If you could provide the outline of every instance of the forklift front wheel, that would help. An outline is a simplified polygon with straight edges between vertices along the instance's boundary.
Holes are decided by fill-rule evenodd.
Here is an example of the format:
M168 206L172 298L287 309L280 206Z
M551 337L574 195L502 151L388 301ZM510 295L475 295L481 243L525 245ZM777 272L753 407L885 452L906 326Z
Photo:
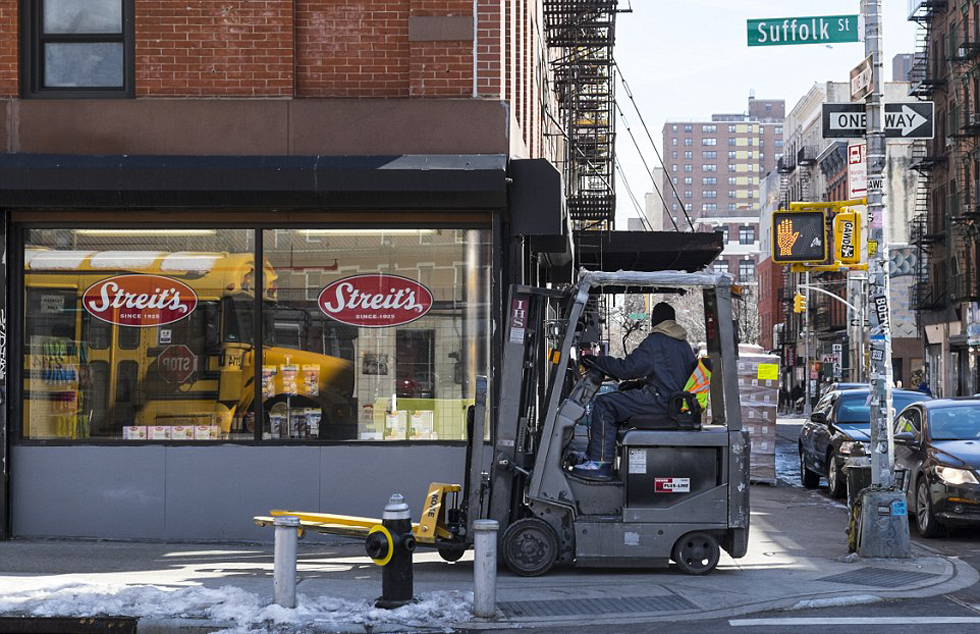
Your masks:
M693 532L682 536L675 544L672 551L672 558L683 573L691 575L703 575L712 571L718 564L720 557L720 550L718 542L715 536L709 533Z
M503 559L508 568L517 575L529 577L542 575L550 569L556 560L558 552L558 539L553 528L543 520L536 518L526 518L510 524L504 532L502 539Z

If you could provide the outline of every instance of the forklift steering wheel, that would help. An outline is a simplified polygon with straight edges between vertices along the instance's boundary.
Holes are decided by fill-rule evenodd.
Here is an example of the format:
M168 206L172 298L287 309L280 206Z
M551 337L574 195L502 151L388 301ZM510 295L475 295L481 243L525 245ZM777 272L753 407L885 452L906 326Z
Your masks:
M607 376L607 373L596 365L594 359L591 355L586 356L582 356L578 362L583 366L589 371L594 371L599 373L603 376Z

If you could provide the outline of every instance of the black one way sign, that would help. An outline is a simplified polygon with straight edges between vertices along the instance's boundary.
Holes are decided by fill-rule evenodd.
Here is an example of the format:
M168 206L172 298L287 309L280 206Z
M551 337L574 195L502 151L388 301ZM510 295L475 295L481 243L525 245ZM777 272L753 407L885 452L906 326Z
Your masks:
M935 120L934 102L919 102L884 103L884 126L885 136L889 138L922 139L930 139L934 138ZM822 108L823 138L854 138L866 136L866 109L864 103L823 103Z

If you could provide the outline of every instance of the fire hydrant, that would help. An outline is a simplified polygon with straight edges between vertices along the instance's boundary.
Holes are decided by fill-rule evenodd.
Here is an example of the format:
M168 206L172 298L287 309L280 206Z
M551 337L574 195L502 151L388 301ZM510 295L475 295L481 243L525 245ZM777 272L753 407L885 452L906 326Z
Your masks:
M382 595L376 602L376 607L384 609L393 609L413 602L413 569L412 554L417 546L413 535L410 510L401 494L393 494L385 508L382 517L382 524L371 529L365 544L366 552L376 564L382 567Z

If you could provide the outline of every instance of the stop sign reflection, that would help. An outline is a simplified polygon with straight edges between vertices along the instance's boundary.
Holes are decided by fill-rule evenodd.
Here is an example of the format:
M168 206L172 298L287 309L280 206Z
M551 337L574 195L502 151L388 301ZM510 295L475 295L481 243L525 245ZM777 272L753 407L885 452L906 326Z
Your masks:
M197 368L197 357L185 344L170 345L161 353L157 359L159 375L167 382L181 384L185 382L193 375Z

